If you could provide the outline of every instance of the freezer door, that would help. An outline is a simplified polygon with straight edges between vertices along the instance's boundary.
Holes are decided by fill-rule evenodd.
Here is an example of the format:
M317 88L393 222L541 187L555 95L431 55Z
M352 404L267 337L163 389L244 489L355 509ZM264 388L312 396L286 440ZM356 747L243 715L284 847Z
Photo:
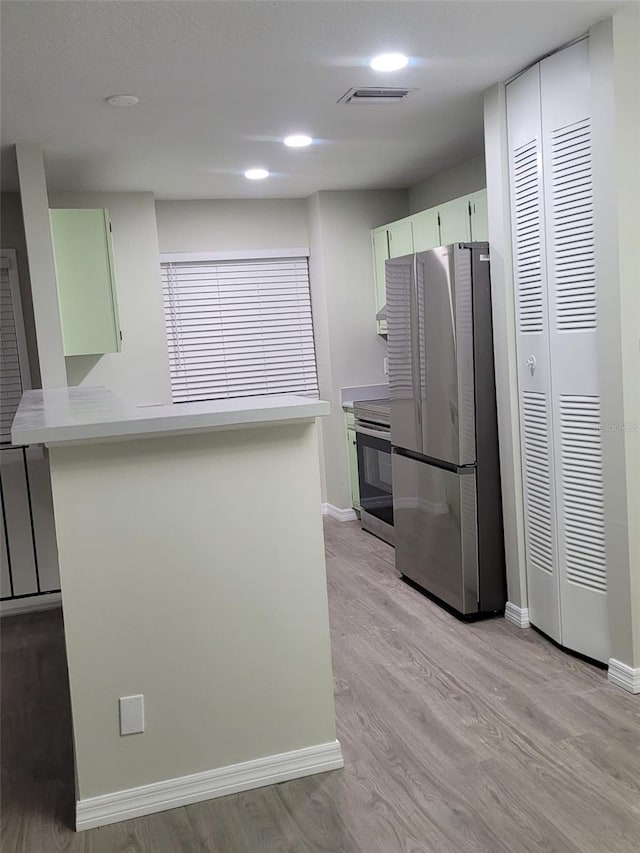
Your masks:
M395 538L395 560L398 571L464 615L474 613L479 610L478 553L475 468L470 468L463 473L453 472L395 453L392 456L392 474Z
M418 393L421 403L422 453L426 456L456 465L473 464L476 460L475 444L472 283L471 250L454 244L416 255L417 307L418 319L415 324L419 338L420 366L419 374L421 387Z
M391 402L391 443L417 453L422 453L422 426L420 420L419 396L420 392L420 367L418 341L418 320L415 269L415 255L410 255L386 261L387 330L389 395Z

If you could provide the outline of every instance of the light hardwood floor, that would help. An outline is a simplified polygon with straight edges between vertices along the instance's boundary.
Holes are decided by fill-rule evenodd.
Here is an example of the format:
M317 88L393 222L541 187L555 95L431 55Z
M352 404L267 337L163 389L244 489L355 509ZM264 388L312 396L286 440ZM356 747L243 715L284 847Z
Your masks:
M351 524L326 520L326 540L338 730L345 757L345 769L76 834L72 831L73 777L70 717L61 616L58 611L2 620L2 853L194 853L491 853L637 853L640 849L640 700L607 683L605 672L563 653L533 631L516 629L500 618L466 626L403 583L394 572L392 549Z

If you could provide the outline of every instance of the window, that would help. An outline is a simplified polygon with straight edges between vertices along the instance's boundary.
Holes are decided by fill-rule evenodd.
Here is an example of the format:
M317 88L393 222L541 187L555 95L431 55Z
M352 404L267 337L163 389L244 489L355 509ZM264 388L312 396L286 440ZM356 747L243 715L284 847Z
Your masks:
M198 255L196 260L163 260L161 264L165 314L169 348L172 396L175 403L260 395L295 394L318 397L318 391L307 257L290 257L243 260L207 260Z

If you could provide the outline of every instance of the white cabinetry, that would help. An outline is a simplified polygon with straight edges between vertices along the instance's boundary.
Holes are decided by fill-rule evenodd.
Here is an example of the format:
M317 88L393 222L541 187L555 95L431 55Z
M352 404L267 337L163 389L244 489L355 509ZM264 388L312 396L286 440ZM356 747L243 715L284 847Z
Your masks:
M346 433L347 437L347 452L349 472L349 480L352 508L358 512L360 511L359 479L358 474L357 447L355 427L355 417L352 408L345 408Z
M432 208L377 228L372 231L373 259L378 333L386 335L387 327L384 311L386 303L385 274L385 260L417 252L426 251L441 245L472 240L477 241L488 241L487 207L486 188L469 195L461 197Z
M387 230L389 243L389 258L394 258L413 253L414 249L412 235L412 227L410 219L404 219L387 226Z
M455 242L468 242L471 238L470 206L468 197L462 197L448 202L439 206L438 211L440 234L440 245L448 245Z
M413 252L427 251L440 245L440 235L438 217L438 212L435 208L430 210L426 210L412 216L411 220L413 243Z
M471 195L469 199L471 223L471 241L484 241L488 242L488 225L487 202L487 190L485 188Z

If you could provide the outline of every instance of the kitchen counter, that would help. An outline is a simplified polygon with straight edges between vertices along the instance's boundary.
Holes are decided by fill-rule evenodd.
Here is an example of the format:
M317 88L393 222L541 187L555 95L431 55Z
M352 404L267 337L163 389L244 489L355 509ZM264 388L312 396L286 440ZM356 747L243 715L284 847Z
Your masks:
M374 385L344 387L340 389L340 401L343 409L353 408L354 403L388 397L389 393L388 384L378 384Z
M27 391L22 398L12 427L12 439L15 444L30 444L43 443L49 446L70 442L94 440L114 440L184 432L224 430L239 427L269 426L277 423L310 420L329 413L330 405L324 401L292 395L265 396L172 405L133 406L102 387L71 387L55 389Z
M132 406L103 388L76 388L26 392L12 427L14 442L47 444L52 486L73 723L76 771L76 828L85 829L221 795L341 767L343 760L335 729L316 417L329 413L329 403L295 396L262 397L169 406ZM119 698L143 695L147 725L135 734L120 735Z

